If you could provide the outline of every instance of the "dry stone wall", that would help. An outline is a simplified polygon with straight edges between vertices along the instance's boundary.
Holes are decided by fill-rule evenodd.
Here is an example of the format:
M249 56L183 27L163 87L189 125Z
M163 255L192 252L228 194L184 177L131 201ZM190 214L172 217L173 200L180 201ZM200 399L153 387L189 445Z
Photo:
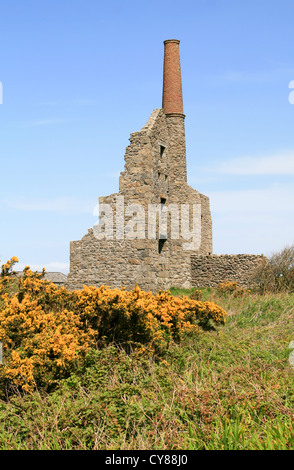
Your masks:
M264 256L260 255L240 254L230 255L191 256L191 269L192 283L193 287L214 287L221 282L226 281L238 282L241 286L246 287L248 286L252 273L257 266L264 260Z

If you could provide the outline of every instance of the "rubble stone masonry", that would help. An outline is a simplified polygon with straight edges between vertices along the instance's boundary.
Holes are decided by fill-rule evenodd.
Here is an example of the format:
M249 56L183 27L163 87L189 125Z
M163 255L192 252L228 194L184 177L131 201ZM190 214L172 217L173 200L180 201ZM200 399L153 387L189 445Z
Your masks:
M212 254L212 226L208 198L187 185L184 117L165 116L164 109L160 108L153 111L146 125L139 132L131 133L130 144L126 149L124 170L121 174L119 182L119 193L99 198L99 204L109 204L113 210L113 239L97 240L94 227L79 241L70 242L70 270L67 283L68 288L80 288L84 285L109 285L113 287L133 288L137 283L142 289L155 291L173 286L188 288L192 286L190 252L197 254ZM157 225L155 239L148 238L147 228L151 228L148 218L148 204L159 204L163 199L167 205L174 204L178 207L182 204L197 204L201 209L201 242L197 251L183 250L183 244L188 242L180 236L177 240L170 237L172 227L168 227L168 235L159 253L160 239ZM123 235L119 237L118 229L119 221L116 217L117 200L123 196L124 209L124 233L129 220L133 215L128 218L128 206L139 203L145 210L145 231L133 240Z
M97 227L91 228L81 240L70 242L70 270L66 285L70 289L79 289L87 285L133 288L137 284L143 289L155 292L173 287L189 288L193 286L213 285L228 278L242 283L259 258L251 255L221 256L212 255L212 223L208 197L187 185L186 145L185 136L185 116L183 112L181 72L178 40L165 40L163 91L162 107L154 110L145 126L141 130L130 135L130 145L126 148L124 170L119 177L119 192L111 195L99 198L99 207L111 207L112 219L112 226L107 228L102 238L97 237ZM168 216L167 232L162 234L157 219L150 220L148 208L152 205L168 208L177 208L188 207L188 212L185 216L191 222L195 217L194 208L197 208L197 243L187 245L189 239L179 230L179 237L172 236L176 219L169 211ZM136 224L136 237L130 238L137 207L143 214L143 222ZM98 221L103 226L103 213ZM180 211L180 224L184 220Z
M240 254L233 255L221 255L199 256L192 255L191 258L192 282L193 287L215 287L220 283L225 281L236 282L243 287L247 287L251 285L251 276L256 267L264 260L264 256L260 255Z

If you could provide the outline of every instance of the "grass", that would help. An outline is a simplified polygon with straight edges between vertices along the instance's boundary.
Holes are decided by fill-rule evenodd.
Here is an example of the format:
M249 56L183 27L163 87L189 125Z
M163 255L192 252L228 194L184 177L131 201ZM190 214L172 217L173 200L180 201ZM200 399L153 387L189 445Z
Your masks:
M34 449L52 450L57 449L160 450L294 450L294 371L289 362L289 342L294 339L293 319L294 315L294 294L263 294L247 293L242 296L220 294L214 289L202 289L203 300L214 301L228 312L226 324L215 331L204 332L180 345L172 344L164 357L158 358L134 351L127 353L117 345L111 345L100 350L92 351L84 365L67 379L60 382L58 389L49 394L38 392L28 395L18 393L0 402L0 450ZM189 295L191 291L172 289L173 295Z

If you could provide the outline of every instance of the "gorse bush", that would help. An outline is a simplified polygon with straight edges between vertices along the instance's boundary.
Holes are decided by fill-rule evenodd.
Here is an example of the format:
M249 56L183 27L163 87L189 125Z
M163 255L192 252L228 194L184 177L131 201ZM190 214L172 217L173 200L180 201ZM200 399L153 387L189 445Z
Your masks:
M78 291L69 291L43 279L43 274L33 273L27 266L21 276L10 276L13 257L7 268L1 268L5 272L0 281L0 340L3 344L4 362L0 369L0 384L3 390L17 388L27 392L33 391L36 387L51 390L61 378L66 378L80 365L91 350L114 342L121 346L143 347L152 354L162 355L172 342L180 342L185 338L224 323L226 314L223 309L212 302L203 302L191 299L186 296L174 297L168 292L161 292L156 295L142 291L138 286L131 291L120 289L111 289L107 286L95 287L85 287Z
M217 285L216 289L219 294L227 294L232 295L235 297L241 296L250 290L247 290L247 291L243 288L236 282L234 282L226 280L227 281L222 282Z
M13 266L17 263L19 262L18 258L14 256L4 264L2 265L1 270L1 277L4 278L12 275L13 273Z
M190 299L197 300L202 300L203 297L202 292L200 289L195 289L197 290L193 290L191 294L189 296Z
M94 287L86 287L81 291L77 291L77 305L80 316L87 325L91 327L98 338L107 338L107 342L117 341L121 343L125 341L132 341L150 345L158 352L166 348L169 342L173 340L181 340L185 335L197 333L201 329L213 328L214 324L223 324L226 314L224 310L211 302L201 302L190 299L186 296L174 297L168 292L161 292L155 295L150 292L144 292L138 287L130 291L102 286L98 288Z
M58 293L58 288L52 284L41 279L41 275L31 272L27 267L18 282L19 286L18 292L11 295L7 293L2 294L2 304L0 310L0 340L3 344L5 363L0 369L0 378L5 385L21 387L26 392L34 390L35 385L48 387L61 377L71 372L79 356L89 351L91 331L85 332L82 328L82 322L78 315L61 305L65 293L63 288ZM7 287L7 281L3 287Z
M21 277L12 275L13 266L0 282L1 339L4 347L4 364L0 366L0 450L182 450L294 450L294 371L289 359L289 344L293 339L293 321L294 293L281 292L261 294L257 289L235 296L238 286L226 285L223 291L212 288L201 288L201 299L189 299L194 290L175 289L155 295L135 289L129 292L120 289L88 288L72 292L45 281L41 274L33 273L27 268ZM226 317L225 328L216 327ZM228 312L227 317L216 304Z

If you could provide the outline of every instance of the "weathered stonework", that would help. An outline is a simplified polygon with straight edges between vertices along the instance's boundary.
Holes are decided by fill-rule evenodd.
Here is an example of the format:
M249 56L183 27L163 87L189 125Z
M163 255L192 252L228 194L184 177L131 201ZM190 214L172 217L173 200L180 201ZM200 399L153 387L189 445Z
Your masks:
M236 282L243 287L248 287L251 283L251 277L254 270L265 258L261 255L237 254L239 255L223 255L201 256L192 255L191 258L192 283L193 287L216 287L220 282L227 281Z
M193 286L211 286L227 279L245 284L251 270L259 261L260 257L252 255L212 256L212 223L208 198L191 187L187 183L185 127L185 116L183 112L181 76L178 40L169 40L164 42L165 46L162 108L154 110L145 126L140 131L130 134L130 145L126 148L124 170L119 177L119 192L111 195L99 198L99 205L111 207L112 225L107 227L103 238L97 237L97 227L91 228L81 240L70 242L70 270L66 285L70 289L78 289L88 285L132 288L137 284L143 289L155 292L173 287L189 288ZM195 217L194 209L196 206L197 224L197 239L195 243L188 246L189 241L180 228L178 236L173 236L177 220L171 208L176 208L182 225L184 220L182 211L184 206L189 208L185 218L190 220L189 229ZM149 209L150 205L157 205L159 209L165 207L171 210L168 216L167 233L163 235L158 220L149 218ZM130 237L134 223L135 207L130 211L130 204L139 206L144 218L136 226L136 237ZM100 215L100 222L102 225L104 215Z
M166 205L197 204L201 207L201 243L195 254L212 254L212 227L208 198L192 188L187 183L184 117L165 116L164 110L160 108L153 111L146 125L138 132L132 133L125 155L125 167L119 179L119 192L106 197L99 197L99 204L110 204L113 210L113 239L98 240L95 236L95 228L89 230L82 240L71 242L70 253L70 270L67 283L67 288L80 288L84 285L109 285L113 287L133 288L137 283L142 289L155 291L173 286L191 288L191 250L183 250L183 244L188 242L181 237L172 240L169 234L159 254L159 234L157 226L155 239L148 239L148 204L159 204L164 198ZM137 232L137 239L132 240L117 232L119 223L116 219L116 203L123 196L124 207L124 232L128 225L127 207L131 204L140 204L145 210L145 232Z

